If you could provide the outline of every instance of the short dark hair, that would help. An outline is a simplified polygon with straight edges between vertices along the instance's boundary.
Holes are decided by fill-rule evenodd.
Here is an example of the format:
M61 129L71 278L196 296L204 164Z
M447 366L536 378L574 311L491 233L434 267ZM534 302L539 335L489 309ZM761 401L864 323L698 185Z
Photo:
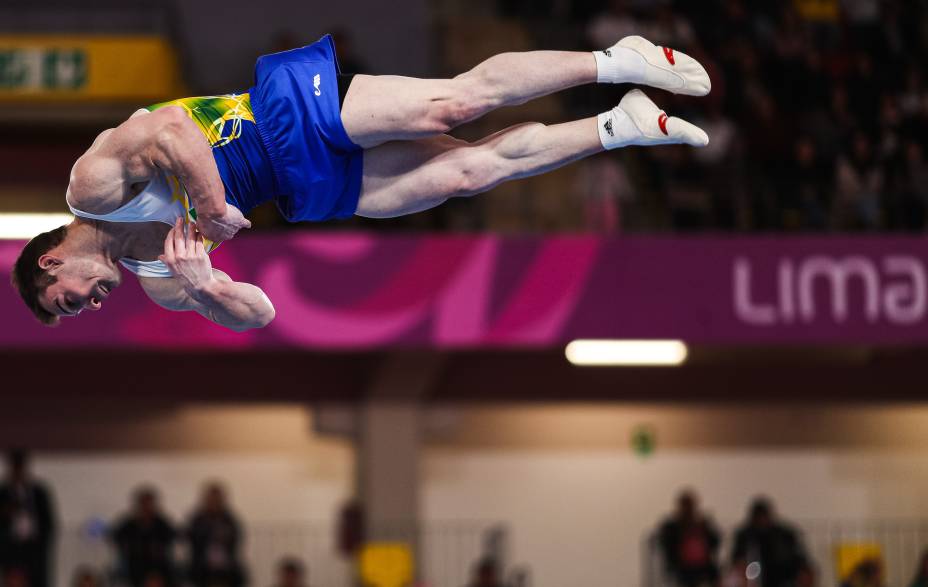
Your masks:
M11 448L7 453L7 461L9 468L14 469L21 470L27 467L29 460L29 456L26 450L19 447Z
M477 564L476 569L479 574L491 574L495 575L498 571L498 563L495 558L488 556L479 560Z
M79 566L74 572L72 576L72 581L71 583L72 587L81 587L86 580L92 581L93 585L98 586L102 584L102 581L99 574L91 566Z
M38 263L40 257L63 242L67 233L67 226L62 226L53 230L40 234L29 241L14 264L11 274L11 283L34 316L43 324L49 326L56 326L59 322L59 317L42 307L38 300L49 286L56 282L57 278L48 274L46 270L41 268Z
M683 490L678 494L677 501L678 505L682 505L688 502L692 505L695 505L698 501L698 497L694 490L688 488Z
M133 503L138 504L145 500L158 500L158 493L154 486L148 485L141 485L134 490L133 495Z
M303 563L295 557L288 556L281 559L278 564L278 571L284 573L300 574L300 575L304 574L305 570Z
M773 507L771 501L766 496L757 496L752 502L750 508L750 517L755 518L759 516L772 516Z

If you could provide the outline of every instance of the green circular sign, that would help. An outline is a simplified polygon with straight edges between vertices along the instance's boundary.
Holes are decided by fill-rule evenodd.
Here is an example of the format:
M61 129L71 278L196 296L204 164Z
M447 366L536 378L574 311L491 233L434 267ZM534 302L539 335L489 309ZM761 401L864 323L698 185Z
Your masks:
M654 428L648 425L639 425L633 431L631 437L631 444L633 452L641 458L646 458L652 455L656 448L656 434Z

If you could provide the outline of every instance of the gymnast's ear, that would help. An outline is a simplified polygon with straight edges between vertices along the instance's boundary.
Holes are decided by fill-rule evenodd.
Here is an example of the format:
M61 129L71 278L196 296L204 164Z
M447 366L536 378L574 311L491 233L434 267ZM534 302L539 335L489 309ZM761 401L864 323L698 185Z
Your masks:
M49 254L42 254L38 260L38 266L43 270L48 272L53 275L56 271L65 262L60 257Z

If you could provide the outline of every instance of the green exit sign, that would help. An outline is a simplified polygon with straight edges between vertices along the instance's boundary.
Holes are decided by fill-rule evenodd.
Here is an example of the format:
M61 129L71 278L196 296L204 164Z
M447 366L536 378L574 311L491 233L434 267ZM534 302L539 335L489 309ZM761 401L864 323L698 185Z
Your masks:
M87 82L87 56L85 51L80 49L16 48L0 48L0 91L30 92L41 91L71 91L83 88Z

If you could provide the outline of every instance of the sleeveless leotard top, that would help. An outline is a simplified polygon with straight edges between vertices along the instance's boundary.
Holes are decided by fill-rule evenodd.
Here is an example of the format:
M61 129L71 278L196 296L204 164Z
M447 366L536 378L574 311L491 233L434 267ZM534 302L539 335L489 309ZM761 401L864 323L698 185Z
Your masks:
M246 214L257 205L272 198L276 192L276 185L268 157L256 129L248 94L186 98L149 106L148 111L171 105L181 106L196 123L210 144L225 190L226 201ZM121 207L107 214L93 214L77 209L68 202L69 208L75 216L107 222L161 222L172 225L180 216L185 222L196 221L196 211L182 183L169 172L160 171L152 178L141 192ZM119 261L127 270L141 277L171 277L172 273L162 261L141 261L124 257ZM206 252L214 250L219 244L206 240Z

